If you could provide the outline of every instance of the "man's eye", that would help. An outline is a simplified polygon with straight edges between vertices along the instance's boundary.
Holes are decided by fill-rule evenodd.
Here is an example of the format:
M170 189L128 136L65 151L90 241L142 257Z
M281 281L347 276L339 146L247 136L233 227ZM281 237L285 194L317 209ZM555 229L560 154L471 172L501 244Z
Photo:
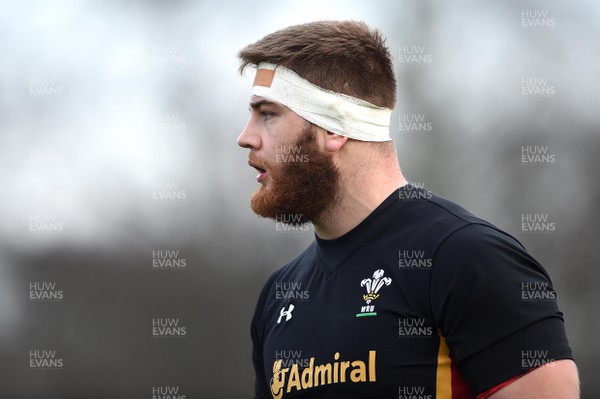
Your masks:
M266 111L262 111L261 114L263 116L263 120L268 120L275 115L274 114L274 113Z

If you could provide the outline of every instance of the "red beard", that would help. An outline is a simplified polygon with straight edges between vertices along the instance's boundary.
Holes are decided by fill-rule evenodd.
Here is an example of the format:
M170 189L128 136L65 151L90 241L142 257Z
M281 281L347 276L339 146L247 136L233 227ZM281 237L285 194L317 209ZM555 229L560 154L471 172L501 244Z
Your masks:
M268 183L254 192L251 199L251 209L260 216L275 219L291 225L298 225L319 220L331 205L336 202L338 189L339 173L331 155L320 152L311 125L307 125L294 145L286 147L293 149L290 154L279 155L277 163L263 162L268 172Z

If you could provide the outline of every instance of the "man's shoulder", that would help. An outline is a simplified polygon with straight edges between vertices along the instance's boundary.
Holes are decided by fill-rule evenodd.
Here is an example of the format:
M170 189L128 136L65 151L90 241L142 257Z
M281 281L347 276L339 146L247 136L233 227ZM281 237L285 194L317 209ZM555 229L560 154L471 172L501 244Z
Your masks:
M398 206L399 212L395 212L394 223L390 224L387 231L392 242L402 239L406 246L415 247L421 249L427 249L433 253L443 244L449 240L454 244L460 241L473 245L479 241L483 241L486 235L497 236L521 246L516 239L509 234L488 221L475 215L456 203L421 188L419 194L413 198L401 199Z
M399 191L398 209L401 210L395 214L396 223L394 228L399 230L410 229L416 233L423 232L429 237L436 236L447 236L457 230L469 225L481 225L496 228L493 224L473 214L460 205L452 201L421 188L403 197L403 190Z
M444 219L457 225L476 224L492 225L489 222L475 215L460 205L450 200L438 195L428 192L427 200L419 202L423 205L423 210L427 212L428 219L435 220Z
M523 246L515 237L486 220L476 216L459 205L447 199L434 195L430 203L438 208L440 213L445 215L453 223L453 227L448 233L448 237L452 237L454 241L461 241L472 244L480 241L487 236L494 236L518 244L518 246Z

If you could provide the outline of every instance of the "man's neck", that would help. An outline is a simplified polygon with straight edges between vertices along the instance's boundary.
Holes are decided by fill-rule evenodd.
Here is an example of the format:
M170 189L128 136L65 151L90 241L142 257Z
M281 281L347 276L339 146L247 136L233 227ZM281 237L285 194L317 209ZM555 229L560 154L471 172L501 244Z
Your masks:
M314 222L315 232L320 239L335 239L347 233L363 221L391 194L400 187L407 183L398 168L394 168L391 173L383 170L375 171L367 175L358 176L354 175L347 181L342 180L336 204L325 212L319 220Z

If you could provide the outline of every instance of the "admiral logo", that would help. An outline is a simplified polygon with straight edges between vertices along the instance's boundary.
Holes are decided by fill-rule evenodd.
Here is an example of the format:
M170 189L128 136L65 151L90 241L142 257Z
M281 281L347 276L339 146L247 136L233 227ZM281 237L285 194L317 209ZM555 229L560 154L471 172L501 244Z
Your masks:
M179 393L179 387L175 386L158 386L152 388L152 399L187 399L186 395Z
M421 386L400 386L399 389L399 399L432 399L434 395L425 393L427 387Z
M548 354L549 354L548 350L522 350L521 353L521 366L523 370L527 370L539 367L546 365L554 366L555 359L549 358Z
M62 95L63 93L63 87L58 83L56 78L42 77L34 77L30 79L29 86L29 92L31 96L40 97L44 97Z
M521 282L521 297L522 301L552 301L556 300L556 293L550 286L548 282Z
M281 399L288 393L297 392L321 386L342 383L355 383L376 382L376 350L370 350L368 356L368 360L340 361L340 352L334 353L334 361L325 364L315 365L315 357L310 357L308 366L301 370L297 364L294 364L290 367L283 367L283 361L280 359L274 361L273 368L273 376L270 383L272 395L274 399Z
M179 250L152 250L152 265L153 269L158 270L182 270L186 269L187 265L187 259L180 257Z
M302 282L284 282L276 282L275 287L275 294L276 300L289 300L304 301L309 300L310 295L308 290L302 290Z
M528 97L551 97L555 96L556 92L556 87L550 84L549 78L535 77L526 77L522 78L521 91L521 95Z
M399 63L408 64L415 64L419 65L428 64L432 62L432 55L425 52L425 46L405 45L399 47L399 55L398 59Z
M552 233L556 231L556 223L549 221L549 217L548 214L539 214L521 214L521 222L522 232L527 233Z
M547 9L536 9L532 10L522 9L521 12L521 26L525 28L553 28L557 25L554 17L550 17Z
M179 182L155 182L153 185L153 191L152 196L154 200L173 201L184 201L187 197L187 192L179 187Z
M31 302L61 302L63 299L63 290L56 290L56 282L30 282L29 284L30 288L29 293L29 297Z
M417 183L410 182L405 185L399 189L399 200L414 201L426 201L431 199L433 194L431 192L424 188L424 183L421 182Z
M152 336L156 338L185 338L187 334L187 330L185 326L180 325L180 321L179 318L152 318Z
M29 350L29 364L30 370L59 370L63 368L64 364L63 359L57 357L55 350Z
M63 154L58 152L55 146L49 146L35 145L29 147L29 158L30 162L35 163L63 163Z
M424 269L429 270L432 266L432 259L425 257L425 250L399 250L399 268L406 270L422 270Z
M432 123L425 120L425 114L401 114L399 117L399 130L409 132L419 133L432 132Z
M360 286L366 288L367 294L363 295L366 305L361 307L360 313L356 314L356 317L363 317L376 316L375 306L370 304L380 296L379 292L384 285L389 286L393 280L388 277L384 277L384 269L377 269L373 274L372 278L366 278L361 281Z
M157 131L172 132L181 132L186 131L187 127L186 123L182 119L178 113L173 114L160 114L154 117L153 130Z
M419 318L399 318L399 337L418 338L427 338L433 336L433 327L426 325L426 320Z
M521 163L524 165L552 165L556 163L556 155L547 151L549 150L548 146L539 146L522 146L521 151Z
M62 232L64 227L62 222L57 221L56 215L52 214L42 214L36 213L30 216L29 227L30 232Z

